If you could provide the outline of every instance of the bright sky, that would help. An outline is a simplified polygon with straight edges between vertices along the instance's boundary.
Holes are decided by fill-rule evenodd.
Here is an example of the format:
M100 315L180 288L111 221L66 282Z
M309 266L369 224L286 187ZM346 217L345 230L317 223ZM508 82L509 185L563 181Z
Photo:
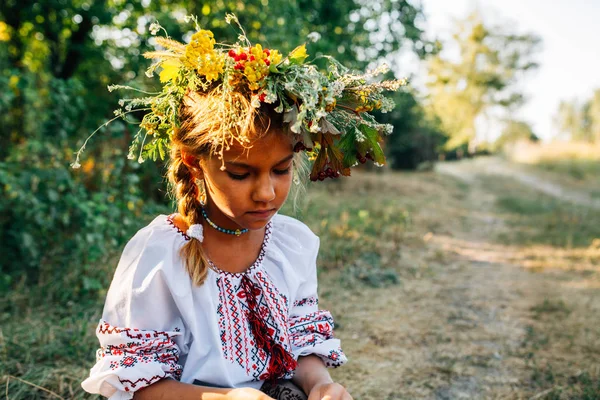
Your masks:
M451 35L454 19L462 19L475 9L479 9L485 20L495 25L502 24L510 24L518 32L532 32L542 37L543 47L538 56L540 68L528 75L524 84L529 100L517 116L531 123L536 134L542 138L548 139L553 135L552 120L560 101L564 99L588 99L595 88L600 88L600 0L420 0L426 14L428 31L443 40Z

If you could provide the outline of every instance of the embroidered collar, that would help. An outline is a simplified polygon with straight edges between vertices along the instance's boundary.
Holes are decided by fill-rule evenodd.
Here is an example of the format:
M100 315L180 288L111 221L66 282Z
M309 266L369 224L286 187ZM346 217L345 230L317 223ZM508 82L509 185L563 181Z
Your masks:
M265 228L264 238L258 256L254 262L246 271L237 273L225 271L221 269L208 259L211 269L220 274L235 277L241 277L248 274L262 265L271 236L273 223L271 219L268 223ZM191 238L174 223L175 214L171 214L166 217L167 223L181 235L187 242Z

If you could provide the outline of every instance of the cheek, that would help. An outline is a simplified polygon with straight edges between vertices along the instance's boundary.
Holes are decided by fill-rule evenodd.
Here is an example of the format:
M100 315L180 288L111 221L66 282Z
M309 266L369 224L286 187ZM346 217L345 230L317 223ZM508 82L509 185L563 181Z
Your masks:
M287 197L291 188L293 177L292 172L288 175L278 177L277 186L277 194L279 197L283 197L282 201L283 200Z
M239 205L241 199L244 199L249 191L249 185L242 181L238 182L232 180L225 176L221 177L216 177L209 181L210 191L210 195L213 201L224 211L234 211L237 205Z

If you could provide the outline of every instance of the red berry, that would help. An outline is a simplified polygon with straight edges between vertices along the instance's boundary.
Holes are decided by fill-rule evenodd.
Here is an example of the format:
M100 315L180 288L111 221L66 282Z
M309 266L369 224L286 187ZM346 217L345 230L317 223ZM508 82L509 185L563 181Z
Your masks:
M265 93L261 93L259 97L259 99L261 102L265 102L264 101L266 97L266 94Z
M268 55L266 56L270 56L270 50L266 48L262 51Z
M242 64L238 62L234 67L234 69L239 70L243 70L245 68Z
M320 173L319 171L318 178L321 182L322 181L326 178L326 176L325 172L321 171Z
M255 56L253 55L250 56L250 61L254 61L255 60Z
M236 52L232 49L230 51L229 49L228 55L233 58L237 56Z
M270 66L270 60L269 59L265 59L264 61L267 66Z
M334 170L330 167L326 169L325 172L327 176L332 177L333 173L334 175Z
M310 180L314 182L317 181L318 178L316 176L312 176L311 174L310 179Z

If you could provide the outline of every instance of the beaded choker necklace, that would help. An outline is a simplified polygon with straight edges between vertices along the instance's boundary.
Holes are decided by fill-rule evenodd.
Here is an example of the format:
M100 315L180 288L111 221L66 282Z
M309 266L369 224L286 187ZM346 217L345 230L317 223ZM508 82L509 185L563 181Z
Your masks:
M219 231L226 234L234 235L239 236L244 233L248 232L249 230L245 228L240 230L240 229L233 230L227 229L220 227L208 218L207 214L204 208L202 208L202 214L204 218L210 226Z

